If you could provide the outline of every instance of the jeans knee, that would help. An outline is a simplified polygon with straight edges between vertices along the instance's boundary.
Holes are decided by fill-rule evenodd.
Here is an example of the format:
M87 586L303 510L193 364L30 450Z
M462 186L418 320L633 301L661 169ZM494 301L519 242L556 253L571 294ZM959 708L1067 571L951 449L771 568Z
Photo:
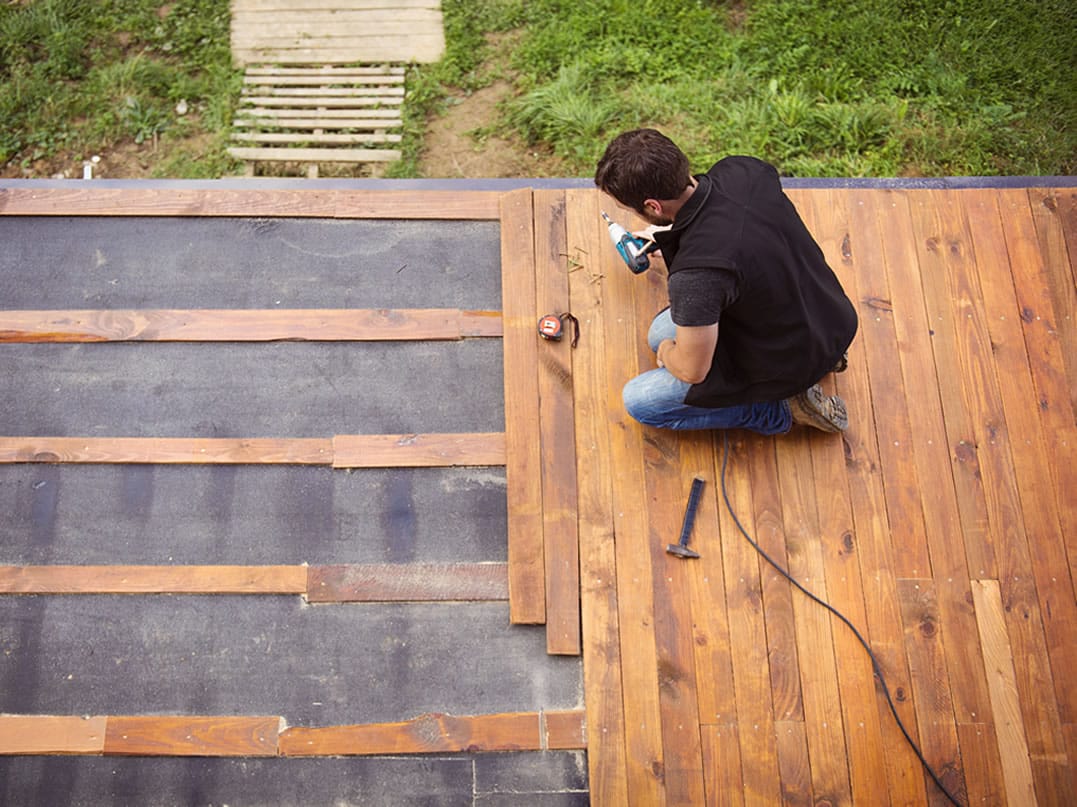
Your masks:
M649 408L645 396L641 394L643 390L638 377L625 384L622 393L623 404L627 414L637 421L646 424Z

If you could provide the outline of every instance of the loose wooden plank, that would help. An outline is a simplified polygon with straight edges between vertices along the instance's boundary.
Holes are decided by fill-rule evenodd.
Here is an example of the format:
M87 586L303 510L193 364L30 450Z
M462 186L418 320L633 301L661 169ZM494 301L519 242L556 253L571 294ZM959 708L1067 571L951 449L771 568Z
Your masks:
M246 68L244 77L308 77L314 80L325 80L329 78L339 77L345 79L349 77L380 76L384 77L393 76L404 76L406 71L403 66L381 65L339 66L326 65L322 66L308 67L251 66Z
M607 246L595 223L599 220L597 193L593 190L575 189L566 192L566 223L571 309L580 321L585 336L573 356L573 388L576 429L577 494L584 685L588 730L587 749L589 790L594 804L624 804L628 802L625 748L625 725L621 677L623 660L619 638L618 593L611 486L614 480L610 457L606 407L606 313L599 282L592 282L603 264L600 258Z
M119 310L18 310L0 311L0 342L199 341L220 341L243 342L285 340L318 341L425 340L458 340L465 337L500 335L500 312L462 311L455 309L341 309L237 310L178 309L172 310Z
M35 437L0 437L0 463L42 462L47 463L145 463L178 464L269 464L330 465L333 460L332 440L315 438L176 438L96 437Z
M371 62L396 61L433 62L441 58L444 47L443 39L437 35L419 36L410 37L374 38L364 41L356 41L347 47L336 47L337 42L331 41L322 47L309 47L299 43L295 48L282 48L262 47L233 49L233 57L239 65L254 63L307 64L314 62L325 64L349 64L359 60Z
M337 435L332 440L333 468L413 467L490 466L506 465L505 435L501 433L480 433L432 434L376 435Z
M355 564L310 567L306 591L309 602L488 601L508 599L507 565L503 563L409 563L405 564Z
M1008 641L1001 594L998 582L993 580L972 581L972 590L992 705L994 726L997 733L1007 800L1011 804L1036 804L1036 795L1018 694L1013 651ZM1051 794L1043 794L1048 801Z
M279 717L181 716L109 716L107 720L104 753L109 755L170 756L243 757L271 757L277 754L278 733L281 722Z
M443 714L428 714L406 721L399 722L310 728L302 727L289 728L281 733L279 743L280 755L293 757L310 756L346 756L433 753L513 751L541 750L543 742L539 714L532 712L466 716L454 716Z
M353 98L366 99L377 97L384 98L386 103L394 103L393 99L402 99L404 95L404 88L399 86L376 86L367 84L359 87L324 86L310 87L280 87L273 85L261 85L243 90L242 98L268 96L278 100L284 98L293 98L311 101L316 106L330 98Z
M238 111L232 128L241 130L249 128L253 129L290 130L290 135L296 138L309 133L301 130L363 130L379 133L402 126L402 120L397 116L375 117L367 113L374 112L392 112L388 110L367 110L351 111L338 109L321 111L287 110L264 110L258 115L245 115L245 110ZM342 114L338 117L332 117L322 114L330 111ZM241 131L234 133L238 136L246 133ZM289 113L287 114L269 114L272 112Z
M507 501L508 507L508 552L510 595L510 618L513 623L543 623L546 619L543 532L541 447L538 390L537 317L535 313L536 275L533 223L534 204L531 189L520 189L503 195L501 206L501 260L504 342L503 376L504 380Z
M581 652L579 553L577 530L577 477L573 407L573 388L571 347L572 325L566 322L568 335L562 342L543 340L537 345L538 362L539 427L541 451L543 540L545 564L547 651L552 654L577 655ZM569 310L568 276L565 269L566 237L564 190L538 190L534 192L535 311L561 313Z
M444 219L492 220L498 218L500 193L494 191L450 192L445 191L371 190L269 190L149 188L107 188L74 184L70 187L0 187L0 215L67 216L71 215L128 216L320 217L335 218Z
M311 114L312 110L317 111L332 109L347 109L352 114L367 114L367 108L372 107L384 108L396 114L400 112L401 101L400 97L386 97L374 92L369 92L362 95L352 95L345 97L311 97L310 93L299 96L280 95L268 93L258 94L247 94L242 97L242 103L246 105L272 107L280 109L287 108L296 111L302 110L306 114Z
M100 754L105 750L106 717L0 715L0 755L79 754Z
M559 711L543 712L541 716L545 727L544 746L545 750L573 750L587 748L586 713L580 709L570 711Z
M392 73L382 71L366 72L339 70L332 72L317 70L300 73L284 74L274 74L258 73L248 70L245 74L243 82L245 86L312 86L316 87L346 85L354 86L404 84L404 71Z
M160 566L142 565L102 566L49 565L45 566L0 566L0 593L9 594L123 594L146 593L187 594L198 593L231 594L304 594L307 589L307 569L302 566Z

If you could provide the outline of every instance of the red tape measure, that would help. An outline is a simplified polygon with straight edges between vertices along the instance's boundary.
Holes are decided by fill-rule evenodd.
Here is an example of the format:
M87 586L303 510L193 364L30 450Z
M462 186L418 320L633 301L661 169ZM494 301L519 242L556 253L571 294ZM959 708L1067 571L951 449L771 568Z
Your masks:
M567 319L571 320L574 326L574 335L571 345L575 349L579 338L579 320L569 312L561 314L548 314L541 317L538 323L538 332L542 338L553 341L560 341L564 332L563 321Z

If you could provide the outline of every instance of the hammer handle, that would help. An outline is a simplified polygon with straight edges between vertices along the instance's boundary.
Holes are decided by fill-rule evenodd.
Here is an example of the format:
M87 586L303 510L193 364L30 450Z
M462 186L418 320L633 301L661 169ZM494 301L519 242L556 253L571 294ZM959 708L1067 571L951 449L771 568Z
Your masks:
M680 546L687 546L694 522L695 517L702 491L704 480L702 477L697 476L693 480L685 512L679 540Z

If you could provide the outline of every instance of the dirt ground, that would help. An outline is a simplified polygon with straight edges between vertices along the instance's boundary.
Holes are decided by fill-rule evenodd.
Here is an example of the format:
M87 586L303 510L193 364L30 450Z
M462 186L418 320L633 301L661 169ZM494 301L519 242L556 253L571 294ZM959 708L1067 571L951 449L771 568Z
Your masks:
M491 127L497 116L497 104L512 90L509 82L502 80L469 94L459 93L451 98L444 114L429 121L420 166L423 178L472 178L557 177L568 176L561 161L547 150L532 148L511 135L500 136L480 134ZM37 161L26 167L14 162L0 169L0 178L82 178L85 162L91 160L93 176L97 178L122 179L150 178L168 144L148 142L138 145L130 141L94 155L61 155L53 159ZM197 149L197 138L187 142ZM333 176L332 171L323 171L323 176Z
M420 165L423 176L430 178L501 178L549 176L554 177L568 176L561 161L547 150L529 147L513 136L479 136L473 133L480 129L486 129L497 119L497 104L512 91L508 82L501 80L470 94L453 97L445 114L429 122L425 139L425 149Z

